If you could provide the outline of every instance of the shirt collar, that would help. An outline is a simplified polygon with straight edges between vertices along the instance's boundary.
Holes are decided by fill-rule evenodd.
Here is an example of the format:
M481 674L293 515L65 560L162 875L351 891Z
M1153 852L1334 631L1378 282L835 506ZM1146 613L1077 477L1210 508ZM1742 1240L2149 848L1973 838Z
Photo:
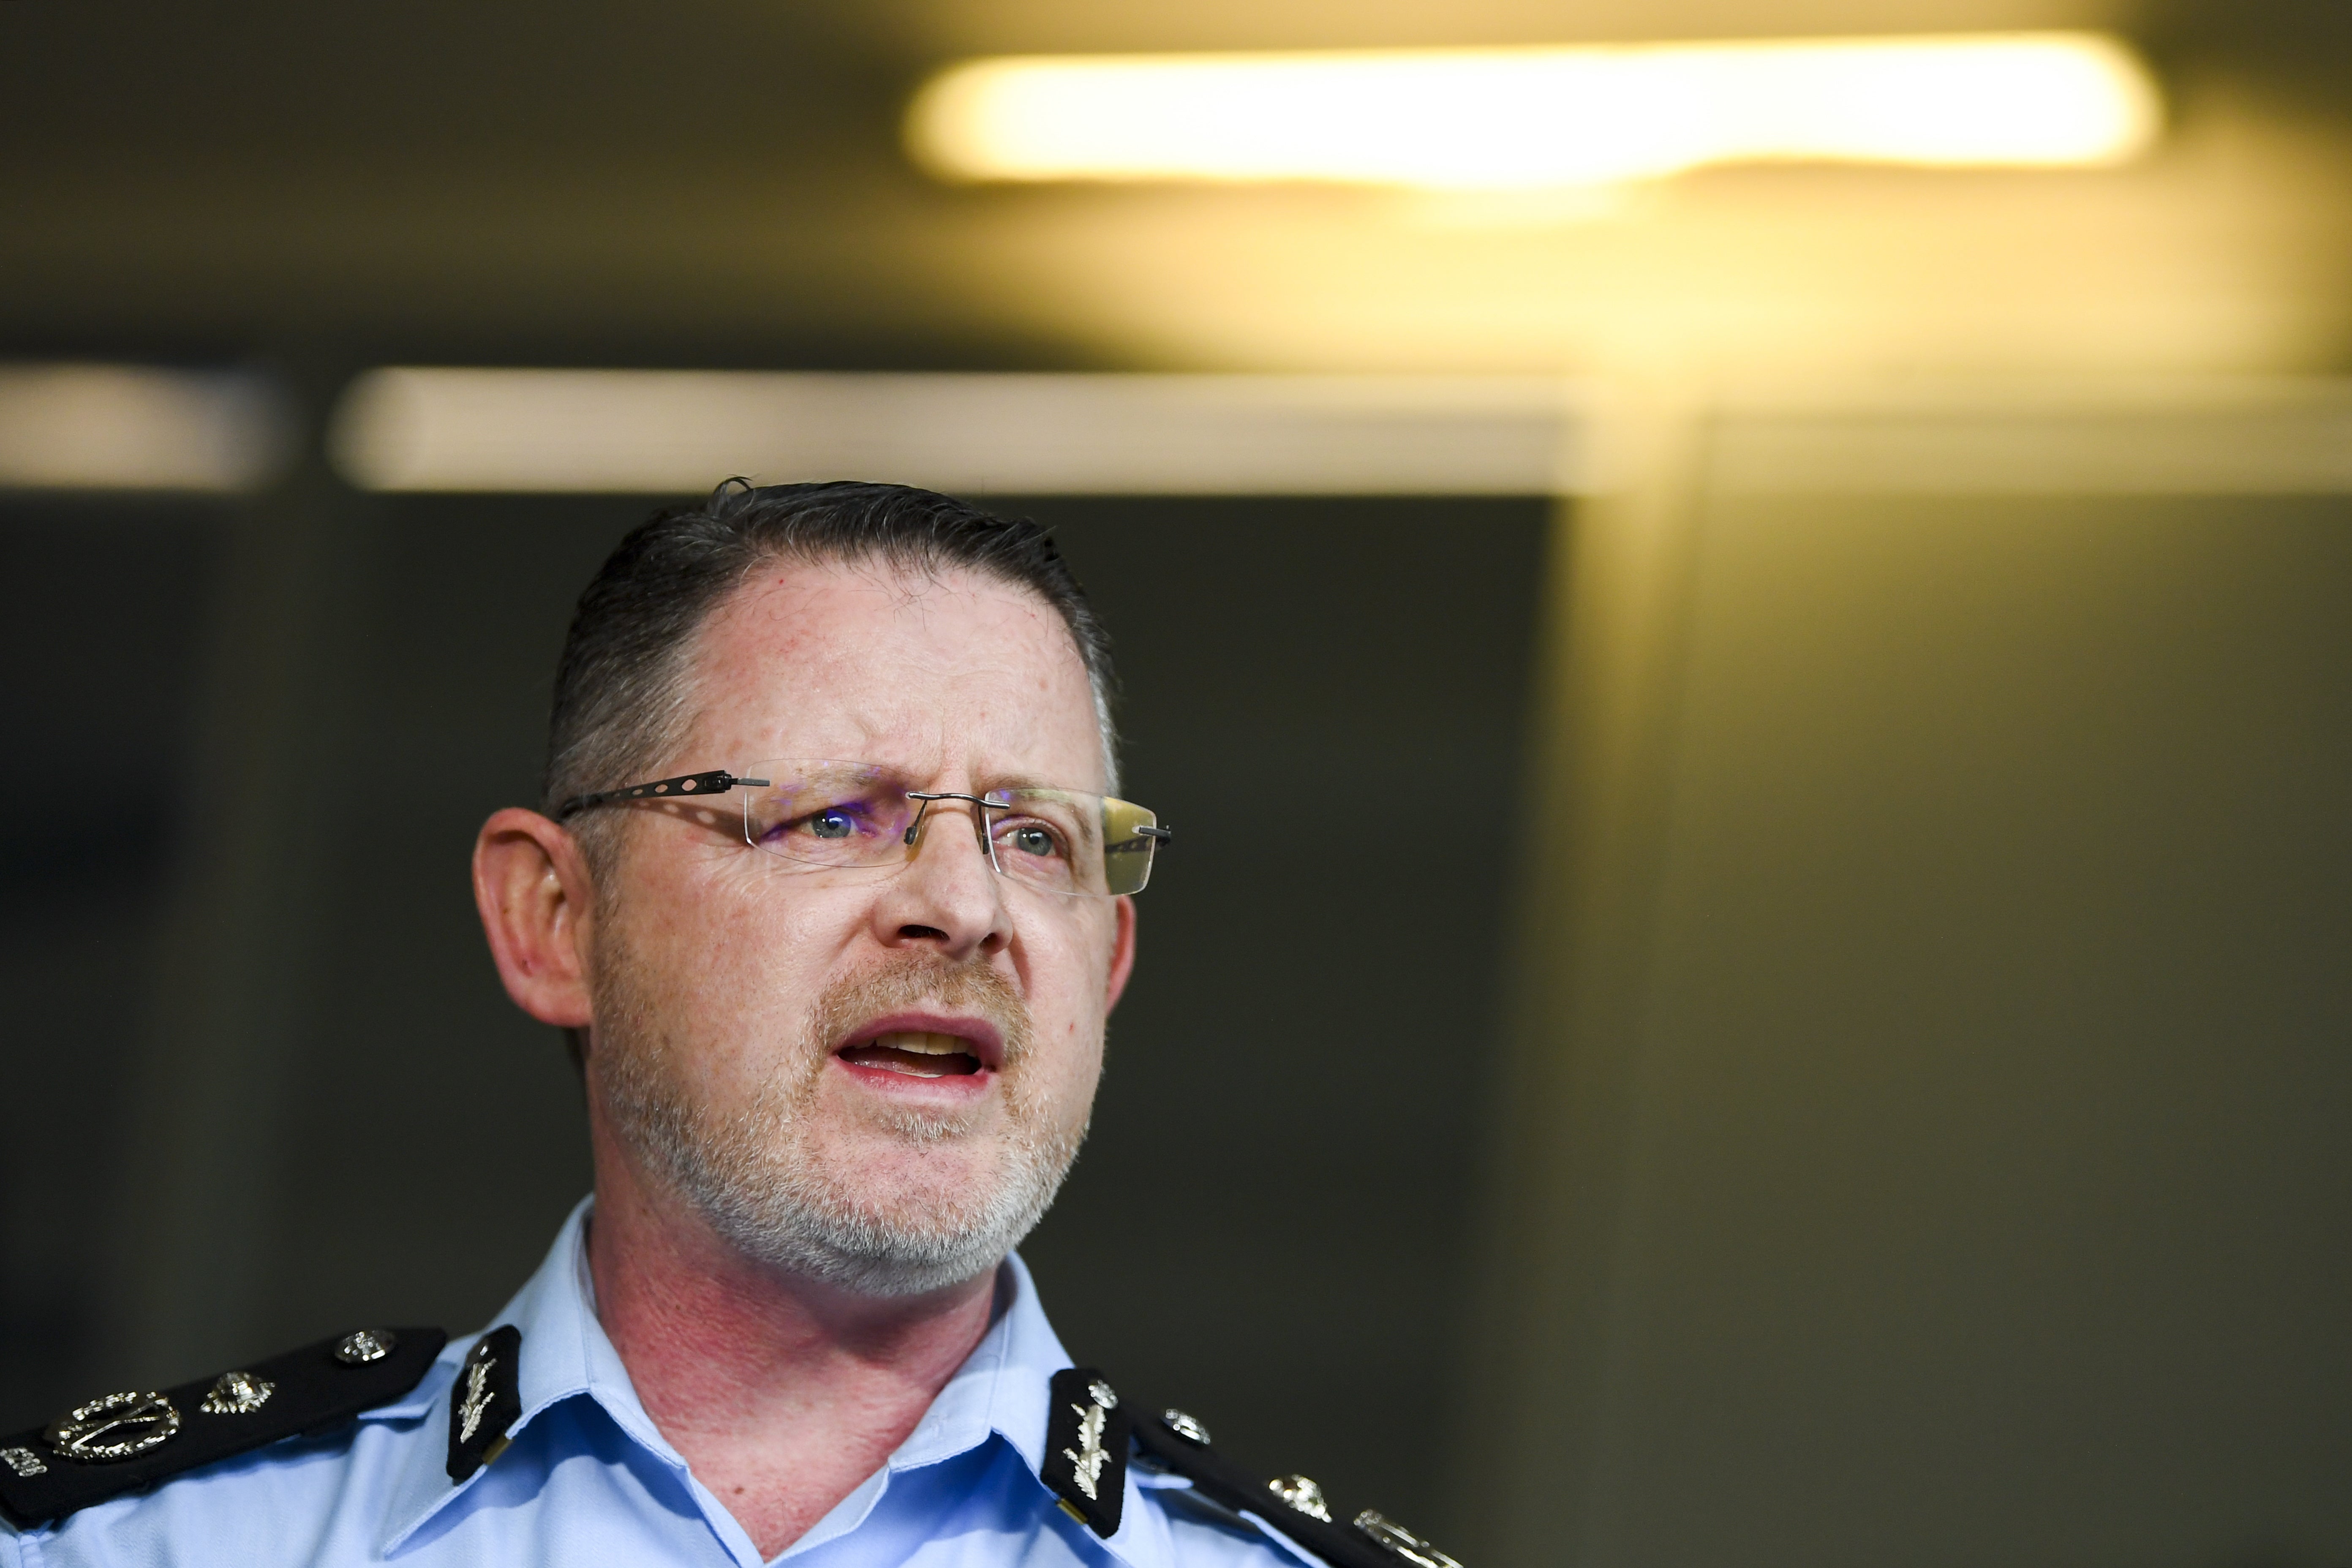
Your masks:
M985 1335L877 1477L858 1488L790 1550L793 1555L856 1529L882 1500L892 1474L946 1460L999 1436L1018 1453L1034 1477L1043 1474L1052 1374L1074 1363L1045 1317L1030 1273L1016 1254L1001 1265L995 1319ZM593 1196L574 1206L537 1270L489 1324L513 1324L522 1334L518 1377L522 1412L509 1430L513 1436L559 1401L586 1394L632 1439L685 1479L739 1562L758 1561L740 1525L699 1484L644 1410L624 1365L597 1318L585 1245ZM362 1420L425 1419L419 1440L410 1444L394 1481L383 1522L383 1551L388 1556L427 1521L470 1488L482 1473L453 1486L446 1471L446 1444L436 1439L448 1420L457 1372L479 1334L451 1341L416 1390L402 1401L367 1413ZM1132 1568L1163 1568L1168 1559L1129 1475L1121 1527L1105 1544ZM1038 1480L1040 1507L1052 1508L1053 1494Z
M1018 1453L1035 1482L1037 1506L1051 1510L1055 1498L1042 1479L1051 1405L1050 1379L1075 1363L1045 1316L1034 1279L1017 1254L1007 1257L999 1278L998 1315L991 1329L887 1463L891 1474L946 1459L998 1436ZM1157 1513L1145 1506L1133 1465L1128 1467L1120 1528L1102 1544L1129 1568L1173 1568L1173 1547ZM829 1537L830 1518L804 1538L809 1544ZM880 1488L856 1515L861 1520L879 1499Z
M596 1316L584 1241L593 1197L581 1200L562 1225L540 1268L491 1321L491 1327L511 1323L522 1335L517 1378L522 1411L509 1432L514 1436L553 1404L586 1394L635 1442L682 1474L688 1467L645 1412L619 1357ZM436 1440L448 1415L457 1370L480 1334L453 1340L443 1349L431 1373L405 1401L368 1413L373 1419L427 1418L420 1441L410 1444L391 1491L384 1524L383 1552L388 1555L443 1507L466 1491L481 1473L453 1486L446 1472L446 1446Z

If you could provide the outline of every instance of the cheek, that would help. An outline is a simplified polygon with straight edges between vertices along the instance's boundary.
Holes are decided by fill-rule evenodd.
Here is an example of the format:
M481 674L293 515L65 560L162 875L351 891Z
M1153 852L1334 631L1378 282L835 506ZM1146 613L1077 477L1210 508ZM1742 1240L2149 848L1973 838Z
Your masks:
M1025 922L1016 941L1019 965L1033 997L1053 996L1055 1005L1070 1005L1101 1014L1118 930L1116 906L1109 901L1073 900L1077 908L1066 913L1059 908L1045 910L1032 925Z
M1029 976L1031 1017L1041 1049L1040 1078L1050 1081L1057 1094L1090 1095L1102 1068L1105 1026L1105 993L1112 934L1107 922L1098 930L1087 925L1062 933L1060 941L1033 948Z
M1099 1085L1104 1058L1102 1027L1075 1017L1058 1019L1049 1027L1043 1018L1036 1018L1038 1049L1025 1077L1008 1087L1021 1115L1039 1124L1074 1131L1087 1123Z
M733 886L722 878L712 883L643 890L645 900L635 908L665 911L657 918L628 921L625 932L641 980L660 1000L669 1036L704 1076L719 1079L761 1079L779 1055L798 1048L811 1002L821 987L824 960L838 943L826 944L821 921L789 900L760 896L761 889Z

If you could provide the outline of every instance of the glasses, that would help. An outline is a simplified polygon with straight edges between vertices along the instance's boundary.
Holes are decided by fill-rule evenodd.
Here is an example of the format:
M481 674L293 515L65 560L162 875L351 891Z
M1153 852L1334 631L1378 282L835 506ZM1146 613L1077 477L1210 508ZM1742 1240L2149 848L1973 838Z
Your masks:
M1015 787L974 794L912 789L907 777L879 764L834 760L784 759L749 763L740 775L720 768L575 797L559 807L558 821L592 807L642 800L698 798L740 791L745 842L764 852L812 866L864 868L900 864L911 858L936 804L951 801L968 803L979 845L996 872L1041 891L1068 897L1115 897L1140 892L1149 880L1156 848L1174 837L1148 809L1117 798L1062 789Z

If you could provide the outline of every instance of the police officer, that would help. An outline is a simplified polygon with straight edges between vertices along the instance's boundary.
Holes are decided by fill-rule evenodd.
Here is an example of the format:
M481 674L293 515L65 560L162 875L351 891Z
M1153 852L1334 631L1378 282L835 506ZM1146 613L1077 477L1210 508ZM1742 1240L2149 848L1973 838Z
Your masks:
M493 958L515 1004L569 1034L586 1087L595 1182L536 1272L482 1334L447 1342L436 1329L377 1325L172 1390L105 1394L0 1447L0 1563L660 1563L1250 1565L1455 1566L1376 1513L1338 1521L1312 1480L1252 1478L1216 1456L1190 1415L1136 1408L1101 1372L1072 1366L1013 1248L1042 1216L1081 1144L1102 1063L1105 1023L1136 962L1135 905L1170 830L1118 794L1106 638L1045 531L919 489L855 483L756 488L732 481L704 505L659 515L626 538L583 595L557 673L543 810L501 809L478 837L473 883Z

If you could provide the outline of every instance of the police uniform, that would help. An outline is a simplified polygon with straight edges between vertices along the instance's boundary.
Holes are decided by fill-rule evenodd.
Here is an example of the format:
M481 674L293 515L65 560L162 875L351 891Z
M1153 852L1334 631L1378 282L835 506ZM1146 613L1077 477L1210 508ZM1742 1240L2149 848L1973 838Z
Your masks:
M0 1440L0 1568L184 1564L247 1568L369 1563L561 1565L610 1563L754 1567L762 1561L748 1534L649 1420L596 1316L586 1260L584 1201L565 1224L543 1265L481 1335L448 1342L436 1329L368 1329L168 1391L112 1393L78 1405L48 1426ZM1265 1482L1221 1459L1192 1416L1136 1408L1101 1373L1074 1366L1045 1319L1028 1273L1016 1257L1003 1264L992 1327L890 1459L776 1560L824 1568L1459 1568L1458 1563L1373 1512L1335 1521L1316 1484L1299 1476Z

